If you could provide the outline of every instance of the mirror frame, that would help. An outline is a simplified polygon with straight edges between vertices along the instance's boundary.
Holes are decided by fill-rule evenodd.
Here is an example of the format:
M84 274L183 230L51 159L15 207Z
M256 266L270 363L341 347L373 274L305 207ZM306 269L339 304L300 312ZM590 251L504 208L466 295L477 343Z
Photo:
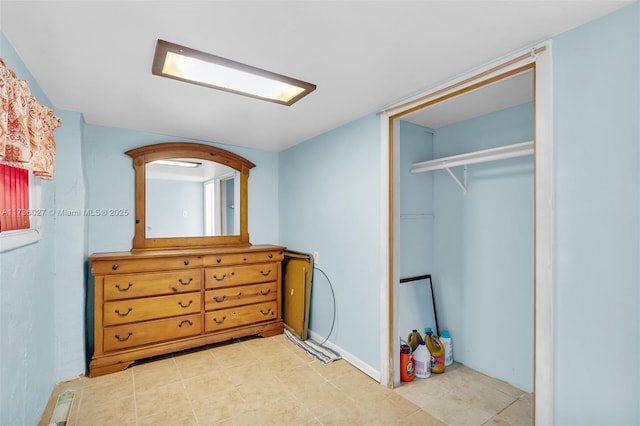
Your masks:
M203 248L215 246L244 245L250 245L248 230L248 185L249 171L256 165L236 154L214 146L196 143L180 142L167 142L140 147L124 152L133 159L133 165L135 173L135 232L132 244L132 251L192 248ZM152 161L171 158L193 158L213 161L230 167L240 172L240 235L218 236L186 237L146 238L146 164Z

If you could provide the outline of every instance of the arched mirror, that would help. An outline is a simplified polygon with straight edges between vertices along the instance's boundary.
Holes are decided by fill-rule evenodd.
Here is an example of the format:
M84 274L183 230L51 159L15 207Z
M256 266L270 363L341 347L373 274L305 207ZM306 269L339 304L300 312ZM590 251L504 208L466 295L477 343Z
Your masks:
M132 251L207 247L227 245L249 245L247 203L249 169L256 166L242 157L228 151L208 145L195 143L169 142L140 147L126 152L133 160L135 176L136 200L135 204L136 220Z

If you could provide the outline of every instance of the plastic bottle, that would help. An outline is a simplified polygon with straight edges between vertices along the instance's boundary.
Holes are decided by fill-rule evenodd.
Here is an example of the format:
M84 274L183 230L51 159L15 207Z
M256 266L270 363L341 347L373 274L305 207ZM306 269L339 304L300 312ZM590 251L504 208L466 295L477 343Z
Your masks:
M443 330L439 338L444 348L445 353L444 357L444 361L445 367L450 366L453 362L453 351L452 342L450 334L448 330Z
M415 367L415 376L419 378L426 378L430 377L431 373L430 364L430 357L429 352L426 347L425 342L421 340L413 355Z
M409 335L407 339L407 341L411 348L412 352L415 351L421 341L423 340L421 335L418 333L417 329L414 329Z
M413 381L415 377L414 360L412 355L411 350L409 345L401 344L400 365L400 374L402 382L409 382Z
M444 348L442 344L438 338L434 336L432 330L429 328L425 328L425 339L426 345L431 355L431 371L436 374L443 373L445 370L444 356L445 356Z

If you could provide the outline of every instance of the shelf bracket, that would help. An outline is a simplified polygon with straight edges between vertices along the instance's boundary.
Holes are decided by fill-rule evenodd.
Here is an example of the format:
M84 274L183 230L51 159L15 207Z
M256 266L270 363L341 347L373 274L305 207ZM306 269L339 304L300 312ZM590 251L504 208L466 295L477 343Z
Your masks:
M464 195L468 194L467 193L467 165L464 165L463 177L464 183L461 182L455 174L451 171L449 167L445 167L445 169L462 190Z

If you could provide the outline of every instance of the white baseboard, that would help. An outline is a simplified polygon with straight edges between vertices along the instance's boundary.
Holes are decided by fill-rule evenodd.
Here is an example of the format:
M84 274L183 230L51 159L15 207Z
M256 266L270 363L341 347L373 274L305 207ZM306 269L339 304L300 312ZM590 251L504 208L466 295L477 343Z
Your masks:
M341 358L343 359L361 371L380 383L381 381L381 375L380 371L371 366L352 354L328 340L322 345L340 354ZM325 337L309 329L308 332L310 338L319 343L324 341Z

